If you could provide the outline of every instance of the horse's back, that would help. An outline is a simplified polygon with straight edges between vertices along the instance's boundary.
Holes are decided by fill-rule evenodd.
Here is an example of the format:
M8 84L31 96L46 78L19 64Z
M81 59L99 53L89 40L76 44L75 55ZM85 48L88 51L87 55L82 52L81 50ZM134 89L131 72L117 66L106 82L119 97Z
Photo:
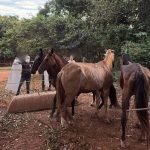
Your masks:
M77 89L77 86L81 89L85 90L86 89L92 90L97 89L99 89L103 87L107 87L108 85L112 83L112 77L111 73L108 73L104 68L104 67L97 65L99 64L87 63L69 63L71 64L67 64L62 70L63 74L64 74L62 78L64 86L67 84L68 88L72 86L76 87Z
M149 68L148 70L145 66L144 68L141 64L135 63L134 63L127 65L123 65L121 69L122 69L123 76L124 80L129 81L127 82L132 81L133 81L134 83L136 74L141 74L142 73L145 77L146 80L148 80L146 81L150 83L150 73Z
M141 64L133 63L132 64L126 65L121 66L121 70L123 74L124 78L128 78L131 74L133 74L139 69L140 65Z

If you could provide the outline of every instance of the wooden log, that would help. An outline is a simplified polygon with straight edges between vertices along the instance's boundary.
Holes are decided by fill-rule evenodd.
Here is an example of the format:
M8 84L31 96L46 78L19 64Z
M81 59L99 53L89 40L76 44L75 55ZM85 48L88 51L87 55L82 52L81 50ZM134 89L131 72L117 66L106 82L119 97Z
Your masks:
M53 105L54 95L55 97L56 91L48 91L50 92L45 92L30 94L15 96L14 97L10 103L7 109L8 114L9 113L13 113L26 112L42 110L51 109Z

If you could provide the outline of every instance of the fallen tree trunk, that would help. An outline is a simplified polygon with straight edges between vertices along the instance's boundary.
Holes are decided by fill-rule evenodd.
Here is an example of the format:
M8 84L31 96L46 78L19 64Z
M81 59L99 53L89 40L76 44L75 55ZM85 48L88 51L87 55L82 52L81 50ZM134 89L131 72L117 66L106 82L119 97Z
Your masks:
M13 113L26 112L42 110L51 109L53 105L54 95L55 97L56 91L48 91L50 92L46 92L30 94L15 96L14 97L10 103L7 110L8 113Z

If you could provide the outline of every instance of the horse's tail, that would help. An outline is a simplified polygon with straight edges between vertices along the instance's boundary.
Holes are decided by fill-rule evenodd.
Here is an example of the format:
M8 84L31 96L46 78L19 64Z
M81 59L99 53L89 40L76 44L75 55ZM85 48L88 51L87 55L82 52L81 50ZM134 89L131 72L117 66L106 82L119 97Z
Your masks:
M135 92L136 92L135 94L136 108L147 108L148 106L148 88L145 75L144 76L143 72L140 70L136 72L135 77L135 89L136 87ZM137 111L137 114L139 119L141 123L141 125L147 134L149 135L149 126L148 111L146 110L139 110L141 111Z
M120 108L120 106L118 102L116 94L116 90L113 84L112 84L110 88L109 94L110 102L111 102L110 107L111 109L112 106Z
M63 103L64 99L65 93L61 80L62 72L59 72L57 76L56 87L56 95L58 107L58 111L60 111L61 104Z

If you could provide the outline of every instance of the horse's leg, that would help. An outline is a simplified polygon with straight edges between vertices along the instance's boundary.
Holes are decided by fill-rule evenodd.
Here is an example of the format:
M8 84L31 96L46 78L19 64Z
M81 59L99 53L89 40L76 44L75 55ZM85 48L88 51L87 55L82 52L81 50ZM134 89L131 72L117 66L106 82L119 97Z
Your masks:
M74 109L75 105L75 100L74 98L71 104L72 110L72 115L73 117L75 113Z
M44 77L44 72L42 75L42 91L46 90L45 89L45 85L44 82L45 78Z
M121 147L125 148L127 145L126 144L126 140L125 133L128 116L128 112L127 114L126 110L129 109L129 102L131 95L130 89L126 87L125 87L122 92L122 109L121 122L122 128L121 143Z
M104 99L104 104L105 110L104 111L105 115L105 119L108 124L110 121L109 115L108 112L108 100L109 92L109 88L107 89L103 89L103 99L104 97L103 101Z
M90 105L90 106L94 106L95 99L96 95L96 91L91 92L93 93L93 99Z
M50 116L53 117L54 112L55 114L56 106L56 94L55 94L52 107L52 111Z
M123 75L121 71L120 75L119 84L120 82L120 86L123 90L124 84Z
M112 108L113 105L115 108L121 108L119 104L117 99L116 90L113 84L110 86L109 95L110 103L109 108Z
M75 97L75 95L68 94L67 96L66 94L65 100L63 104L61 104L61 123L62 127L68 127L68 124L67 120L72 121L72 118L68 110L67 111L67 107L70 103L70 101L74 101Z
M61 115L61 125L62 127L67 128L68 127L67 118L67 113L68 113L66 104L61 104L61 109L60 107Z
M94 115L95 116L97 116L98 118L99 107L102 107L103 106L103 102L101 98L100 91L95 91L96 101L96 111ZM102 102L100 105L101 100Z
M98 109L102 109L101 108L104 104L104 100L103 91L101 91L100 97L102 102L100 103L102 104L100 104Z
M149 116L144 114L141 118L141 116L138 114L141 113L137 111L136 113L137 113L138 118L140 122L139 127L140 125L141 131L141 135L140 133L139 141L145 141L147 136L149 138L148 136L150 136L149 133L148 129L149 130L148 128L150 127L148 121L149 121L148 117ZM144 116L148 116L145 118L143 116ZM145 121L143 124L143 119Z
M51 91L52 80L49 75L49 84L48 91Z

